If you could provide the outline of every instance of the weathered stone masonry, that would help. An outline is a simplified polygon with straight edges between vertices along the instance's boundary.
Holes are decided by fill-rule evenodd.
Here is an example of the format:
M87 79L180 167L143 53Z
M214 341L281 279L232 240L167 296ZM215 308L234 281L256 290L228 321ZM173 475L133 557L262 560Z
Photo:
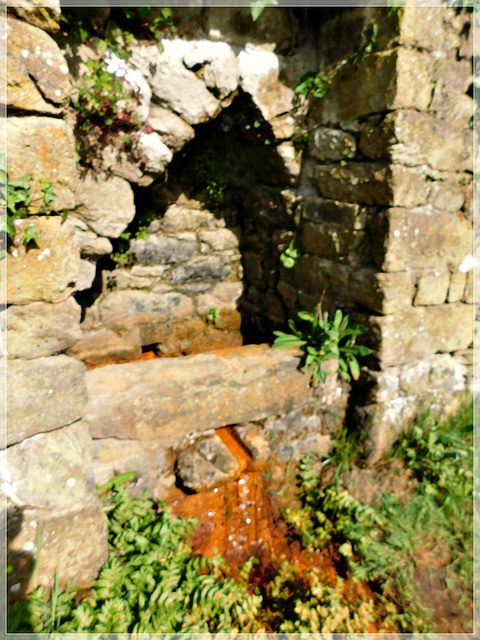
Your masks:
M77 573L80 584L89 583L106 557L105 523L93 486L124 470L139 471L137 491L149 486L158 498L167 494L182 463L184 482L198 489L188 465L196 466L204 477L221 479L224 471L210 461L225 454L213 430L230 424L255 456L284 461L310 450L326 453L350 402L370 460L378 459L393 440L401 423L426 398L451 407L472 378L473 271L463 269L472 250L472 157L471 38L468 15L444 8L289 10L268 8L254 25L247 9L176 9L177 37L164 41L162 53L152 43L135 43L129 72L140 88L140 129L133 134L131 149L115 143L101 149L89 166L75 164L74 116L67 104L74 78L92 52L87 46L57 45L59 9L41 10L12 9L7 21L8 175L50 179L59 198L51 216L38 213L18 223L18 238L33 221L40 237L38 249L17 244L6 259L8 275L1 330L6 328L7 406L6 466L2 467L9 492L9 551L16 568L8 583L12 597L28 587L37 532L43 532L38 580L46 585L57 568L62 583ZM242 335L267 338L300 309L311 309L321 301L324 309L342 308L371 327L366 339L375 350L351 392L332 375L314 392L298 368L299 354L242 344ZM356 68L344 64L322 102L297 100L293 90L303 72L327 68L362 43L362 32L378 16L377 49ZM128 264L115 266L110 257L121 237L147 209L151 210L146 237L129 240ZM278 257L293 238L302 256L292 271L280 265ZM185 357L91 367L140 357L144 350ZM303 126L308 131L308 147L301 158L294 142ZM215 323L208 314L214 307L219 313ZM60 212L71 211L62 225ZM99 17L109 20L108 8Z

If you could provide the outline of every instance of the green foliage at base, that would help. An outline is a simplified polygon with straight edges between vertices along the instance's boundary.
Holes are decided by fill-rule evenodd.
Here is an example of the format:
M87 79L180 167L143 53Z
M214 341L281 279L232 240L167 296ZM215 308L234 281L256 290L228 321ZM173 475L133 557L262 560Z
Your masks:
M371 504L363 504L341 486L341 478L337 476L335 484L323 485L313 457L304 458L299 467L302 507L298 511L287 510L285 516L298 532L307 548L319 550L332 543L336 545L354 579L379 584L384 596L393 596L406 616L400 622L404 631L431 631L429 601L423 600L418 588L416 568L433 557L439 562L445 561L446 583L450 599L455 600L463 593L459 606L466 620L471 619L473 576L473 449L472 404L467 402L454 417L444 421L428 411L418 418L414 427L403 436L394 455L412 475L410 495L406 499L387 492ZM414 617L418 622L412 627Z
M446 422L426 413L400 441L396 456L412 474L411 491L406 499L387 492L371 504L364 504L342 488L339 479L324 485L317 462L309 455L301 461L298 471L301 508L285 511L285 517L312 555L328 546L343 559L333 576L319 562L303 572L284 557L271 559L260 583L251 578L261 567L253 557L243 565L235 579L221 557L202 558L193 554L191 541L196 521L174 518L164 504L149 499L146 494L134 499L124 484L135 477L134 473L122 474L99 489L109 524L109 559L102 568L88 596L77 602L77 589L71 585L61 590L55 579L51 589L38 588L26 598L9 607L8 632L143 633L248 633L356 633L433 632L432 614L417 587L415 571L428 553L449 555L445 581L453 601L463 592L459 605L467 621L471 614L472 590L472 453L473 441L471 405L466 405L458 415ZM360 589L351 597L356 584ZM334 450L331 462L339 455Z
M278 330L273 332L276 338L272 346L280 348L305 348L305 354L304 365L305 371L312 370L312 382L314 386L325 381L327 373L324 368L324 362L334 359L338 360L339 366L339 372L342 378L348 381L351 377L355 380L359 379L360 369L357 357L365 356L373 353L370 348L355 344L357 336L366 333L367 329L360 325L351 324L350 317L338 309L330 322L328 312L323 312L318 308L310 313L302 311L298 313L298 317L308 324L303 332L297 328L294 321L290 319L287 323L292 333L288 334Z

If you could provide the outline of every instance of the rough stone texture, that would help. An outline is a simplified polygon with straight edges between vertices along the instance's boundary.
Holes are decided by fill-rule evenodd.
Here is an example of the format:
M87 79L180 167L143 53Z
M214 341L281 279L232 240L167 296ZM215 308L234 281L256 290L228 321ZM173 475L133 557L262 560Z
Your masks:
M19 221L15 243L17 246L12 252L7 254L7 262L8 276L6 290L7 304L26 304L39 301L50 302L61 302L67 299L74 290L78 275L80 263L79 251L75 243L74 237L75 229L74 224L68 220L62 225L60 216L33 217ZM27 249L23 244L17 244L21 239L27 226L35 224L39 238L38 245Z
M459 45L459 38L454 36L451 29L446 24L447 19L454 22L454 16L451 9L443 8L439 12L438 7L420 6L407 6L404 10L400 24L400 28L398 37L401 44L420 48L432 51L453 49Z
M270 122L275 134L277 125L275 118L280 115L292 110L294 95L293 91L279 80L279 58L273 52L251 46L247 46L245 50L241 51L238 57L242 89L251 95L254 102L267 122Z
M9 6L19 18L45 31L54 33L60 29L60 20L61 12L59 0L11 0L8 4Z
M472 252L473 233L471 223L466 220L446 212L433 211L429 206L412 210L397 208L386 210L385 215L388 219L388 233L384 240L385 246L385 255L382 261L382 268L387 271L399 271L407 269L421 269L447 267L455 268L459 266L468 254Z
M375 462L389 449L406 423L416 415L421 402L432 402L432 410L443 408L445 412L451 411L456 405L461 395L466 390L466 367L449 354L437 354L425 359L408 363L402 366L388 368L380 372L368 372L373 385L365 407L356 409L358 423L367 434L365 442L365 451L369 456L369 462Z
M318 122L327 124L356 118L366 115L400 108L407 109L427 110L431 97L432 84L431 80L433 61L427 53L412 49L395 48L391 50L383 51L366 56L358 70L352 65L344 65L336 75L325 99L317 104L313 116Z
M180 453L177 459L177 474L185 487L196 492L211 490L217 486L236 478L242 470L240 462L223 442L217 434L209 438L202 439L193 446Z
M477 265L477 267L468 271L467 276L466 285L464 294L463 301L469 304L480 304L480 292L478 287L479 286L475 287L475 280L478 284L479 280L480 269Z
M451 273L450 285L449 286L447 302L451 303L454 302L458 302L462 300L464 294L466 282L466 274L458 270L456 270Z
M413 303L416 306L441 304L446 302L447 294L450 282L450 274L447 269L441 270L440 269L428 273L424 273L417 281L417 291Z
M294 351L249 346L216 353L204 354L178 359L164 359L104 367L86 372L89 401L86 419L91 429L92 437L112 437L136 439L164 438L173 435L178 437L236 423L262 419L270 415L279 414L305 405L312 396L308 377L297 369L299 360ZM136 399L132 404L130 395Z
M220 283L214 287L211 293L202 294L197 297L197 311L202 315L207 314L213 308L217 308L221 317L222 313L226 311L234 311L237 307L238 302L243 292L243 285L240 283Z
M75 288L78 291L83 291L91 288L96 274L96 264L88 260L80 260L79 270Z
M1 28L2 32L6 29L7 41L7 68L6 87L2 82L2 90L7 92L1 99L10 108L57 115L62 111L60 104L67 99L70 91L70 83L68 75L68 68L63 54L54 40L41 29L26 23L8 18Z
M162 173L170 162L173 156L172 152L163 142L161 137L156 131L149 133L141 132L134 144L135 153L141 162L143 170L150 173Z
M95 483L101 486L114 476L120 473L133 471L137 472L137 479L131 490L134 495L141 495L145 489L149 489L149 496L156 498L165 498L169 491L175 483L175 476L173 472L174 459L171 450L175 445L175 441L155 440L146 442L138 440L125 440L114 438L103 438L92 440L93 470Z
M9 358L19 358L30 359L54 355L65 350L77 342L80 337L80 307L72 297L63 302L54 304L39 302L27 305L11 306L1 314L6 316L6 325L8 333L7 349Z
M471 171L473 166L472 148L473 140L473 132L465 126L473 115L473 100L465 95L465 100L461 104L463 111L463 121L459 126L458 122L451 123L437 117L433 114L414 111L399 111L386 117L386 122L390 117L393 121L394 134L398 142L392 145L390 150L392 161L411 166L426 164L435 169L446 171ZM456 116L461 118L462 114Z
M94 489L92 468L91 439L87 424L77 423L48 433L40 433L24 440L19 444L9 447L7 451L7 465L13 485L17 487L15 493L19 501L28 508L51 509L65 509L80 504L94 495Z
M84 332L75 343L67 350L67 354L79 359L90 365L98 364L106 360L113 359L117 362L138 357L142 354L140 336L138 328L134 328L115 331L111 329L103 328L94 331Z
M348 133L337 129L325 128L317 128L309 140L309 150L311 155L317 160L324 162L328 162L343 161L355 155L356 151L356 142L355 137Z
M85 412L87 401L87 391L85 383L85 365L76 359L62 355L25 361L19 360L9 360L7 367L7 445L14 444L42 432L51 431L70 424L81 418Z
M295 272L296 283L298 287L311 293L324 292L326 296L336 300L338 305L356 302L377 312L383 314L393 313L411 305L415 290L415 281L411 272L386 273L379 272L371 267L348 266L337 262L312 255L304 255L298 263Z
M199 74L210 90L220 99L224 99L237 89L239 81L239 72L237 59L231 47L227 44L223 42L213 42L210 40L201 40L191 43L192 47L187 51L183 57L183 61L186 67L194 71L200 67Z
M55 572L60 587L64 587L69 580L75 579L75 584L85 587L89 587L108 556L106 525L102 505L99 499L94 496L89 500L71 510L50 512L42 509L29 509L25 511L14 511L8 518L8 562L17 568L8 579L8 593L18 595L32 589L39 584L49 589ZM33 583L32 575L33 561L32 556L36 546L37 531L41 538L41 551L37 572L37 584Z
M69 214L69 219L76 224L75 235L75 241L80 250L80 254L82 258L91 259L95 260L105 255L109 254L113 251L113 247L109 239L104 237L98 236L95 232L91 231L85 222L73 214Z
M76 192L76 206L75 215L85 222L99 235L114 238L118 238L135 216L135 208L132 189L127 181L115 176L107 177L89 171L79 177Z
M7 120L6 133L9 154L8 163L9 179L15 179L31 174L34 178L31 189L31 195L35 198L42 195L40 189L38 180L42 178L52 183L52 189L59 199L52 204L56 211L73 208L75 201L76 168L74 140L72 131L68 124L62 120L54 118L33 116L23 118L10 116ZM36 205L32 205L30 212L34 213L39 210Z
M131 244L131 252L133 257L136 262L142 265L151 265L172 263L174 264L184 262L193 257L197 250L197 243L196 236L192 233L182 233L184 234L168 235L161 234L155 235L150 235L147 240L134 240Z
M138 47L135 51L137 58L143 58L152 70L149 80L153 94L163 104L170 108L190 125L198 124L206 121L213 117L221 109L218 101L208 90L203 82L192 72L187 69L178 57L167 51L160 53L155 45Z
M195 133L193 128L181 118L165 108L155 105L151 105L148 121L149 126L155 131L159 133L164 143L174 151L178 151L190 140L194 137Z
M379 332L375 336L376 351L383 367L398 365L428 357L436 352L447 353L467 348L473 340L473 311L470 305L456 303L425 307L415 307L384 317L372 318L371 323L378 328Z
M141 291L114 291L106 296L99 305L100 321L104 324L128 326L134 323L136 324L160 323L169 320L179 320L191 314L193 307L192 300L187 296L174 292L160 293Z

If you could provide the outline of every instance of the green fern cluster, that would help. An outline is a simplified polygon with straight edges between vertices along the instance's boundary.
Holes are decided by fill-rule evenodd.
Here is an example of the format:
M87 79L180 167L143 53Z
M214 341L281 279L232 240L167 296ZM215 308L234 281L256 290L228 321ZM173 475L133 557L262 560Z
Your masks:
M209 559L193 555L190 541L196 523L192 520L173 518L165 505L157 515L158 506L148 497L133 498L126 487L117 483L108 488L103 498L104 508L109 517L109 558L94 583L90 595L78 604L74 601L78 589L70 585L62 591L55 582L50 592L40 586L24 601L18 602L10 608L8 622L9 632L31 631L35 632L84 633L174 633L186 631L193 633L257 631L261 597L250 593L246 583L237 582L227 575L226 566L220 555ZM249 572L252 562L244 569Z
M408 499L401 499L397 494L385 493L371 505L364 504L342 488L340 475L333 485L323 486L315 459L309 455L301 461L298 472L302 507L297 510L286 510L285 517L296 529L306 547L313 551L324 548L327 543L335 544L354 580L380 584L384 598L394 593L400 606L396 614L396 628L419 632L432 631L428 602L420 603L414 573L423 553L440 552L452 559L446 568L446 584L454 600L462 587L465 592L459 604L468 620L471 614L473 575L472 551L473 537L473 455L472 404L467 402L456 416L446 421L431 413L420 416L412 430L402 437L395 455L413 475L412 491Z

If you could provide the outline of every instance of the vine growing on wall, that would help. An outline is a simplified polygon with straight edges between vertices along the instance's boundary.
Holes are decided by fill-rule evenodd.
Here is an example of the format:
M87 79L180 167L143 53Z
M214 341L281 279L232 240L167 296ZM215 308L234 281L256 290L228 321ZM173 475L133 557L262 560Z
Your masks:
M363 43L356 51L343 57L339 62L333 65L324 71L310 71L303 75L294 90L297 95L310 96L321 100L325 98L328 92L329 88L338 72L347 64L353 66L356 70L360 67L366 57L376 51L381 13L380 12L372 18L363 33ZM395 13L400 16L403 9L401 6L389 7L387 15L389 16Z

